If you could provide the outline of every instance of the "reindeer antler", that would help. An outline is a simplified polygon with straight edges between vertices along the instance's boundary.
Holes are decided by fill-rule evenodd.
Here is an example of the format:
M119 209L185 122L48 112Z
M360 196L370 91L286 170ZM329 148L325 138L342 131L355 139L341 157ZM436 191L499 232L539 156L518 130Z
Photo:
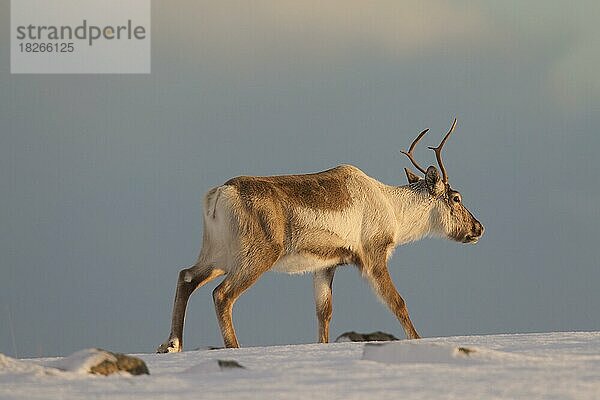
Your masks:
M414 140L409 148L408 152L404 151L401 151L401 153L407 156L415 167L420 171L425 174L426 170L419 166L415 159L414 158L412 153L414 149L417 144L421 139L429 130L430 129L425 129L419 134L415 140Z
M455 118L450 129L444 137L441 142L437 147L427 147L434 151L436 156L437 161L442 173L444 183L448 183L448 176L442 160L441 153L442 149L451 133L453 132L457 122L457 119Z

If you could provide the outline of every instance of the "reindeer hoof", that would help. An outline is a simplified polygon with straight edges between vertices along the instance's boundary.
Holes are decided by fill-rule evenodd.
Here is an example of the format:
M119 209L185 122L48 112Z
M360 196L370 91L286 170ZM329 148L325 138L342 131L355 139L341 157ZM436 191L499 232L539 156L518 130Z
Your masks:
M166 353L181 352L181 346L179 340L176 338L172 338L174 339L170 339L159 346L156 351L158 353Z

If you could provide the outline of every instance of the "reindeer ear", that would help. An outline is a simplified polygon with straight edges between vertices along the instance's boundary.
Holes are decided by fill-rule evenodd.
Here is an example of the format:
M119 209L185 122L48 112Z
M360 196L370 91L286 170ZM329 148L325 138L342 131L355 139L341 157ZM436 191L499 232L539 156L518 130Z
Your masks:
M430 193L435 196L439 195L445 190L445 186L436 167L434 166L429 166L426 172L425 176L425 180Z
M421 178L417 175L407 168L404 168L407 178L407 179L410 184L418 182Z

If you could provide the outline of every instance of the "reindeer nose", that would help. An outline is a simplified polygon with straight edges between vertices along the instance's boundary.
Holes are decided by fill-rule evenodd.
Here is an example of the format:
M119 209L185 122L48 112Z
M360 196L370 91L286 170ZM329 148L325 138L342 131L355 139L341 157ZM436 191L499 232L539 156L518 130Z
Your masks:
M485 229L483 225L478 221L475 221L475 224L473 232L474 232L474 236L479 237L481 237L484 233Z
M485 229L481 223L479 221L475 220L473 223L471 233L466 235L463 241L463 243L467 243L476 244L485 231Z

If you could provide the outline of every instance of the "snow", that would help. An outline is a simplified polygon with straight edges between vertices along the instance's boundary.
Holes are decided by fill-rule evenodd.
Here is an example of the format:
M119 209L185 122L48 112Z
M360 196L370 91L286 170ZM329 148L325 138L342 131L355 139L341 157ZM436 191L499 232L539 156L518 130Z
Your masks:
M16 374L28 374L37 375L46 373L46 369L41 366L36 364L14 359L6 356L0 353L0 377L2 377L6 375L10 376ZM0 383L4 380L0 379Z
M104 377L84 374L80 367L94 354L79 353L79 357L19 360L0 355L0 399L128 399L321 399L501 399L517 398L592 399L600 397L600 332L517 334L436 338L379 344L351 343L315 344L194 351L179 353L137 355L147 363L151 375L133 377L125 375ZM221 368L216 360L235 360L246 368ZM57 365L68 371L61 373ZM459 346L472 351L458 350Z
M461 347L449 344L429 343L423 343L411 341L400 342L381 344L369 344L365 346L362 359L367 360L395 364L428 363L449 363L470 365L482 361L481 356L486 353L481 349L477 349L473 347Z

